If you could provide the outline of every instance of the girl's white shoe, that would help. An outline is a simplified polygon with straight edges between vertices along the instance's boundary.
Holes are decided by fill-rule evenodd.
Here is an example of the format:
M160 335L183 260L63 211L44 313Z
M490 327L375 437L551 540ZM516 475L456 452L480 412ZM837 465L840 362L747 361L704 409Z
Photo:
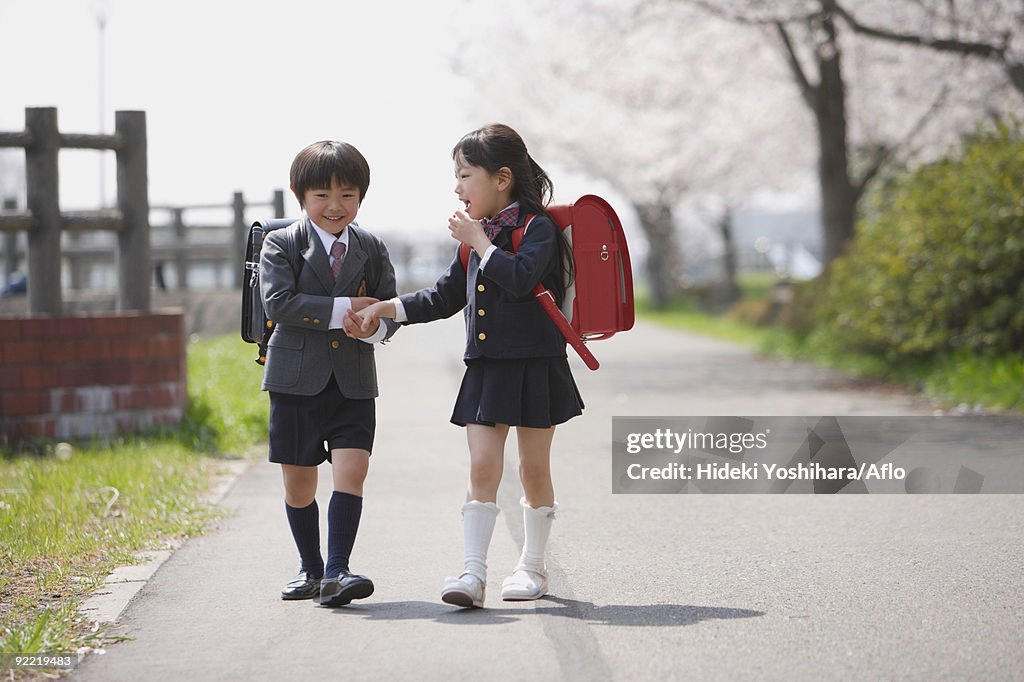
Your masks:
M547 594L548 582L546 573L527 569L523 567L517 567L511 576L504 580L502 586L502 600L507 601L526 601L539 599Z
M447 577L441 595L441 600L446 603L464 607L482 608L485 596L485 583L478 576L464 571L459 577Z

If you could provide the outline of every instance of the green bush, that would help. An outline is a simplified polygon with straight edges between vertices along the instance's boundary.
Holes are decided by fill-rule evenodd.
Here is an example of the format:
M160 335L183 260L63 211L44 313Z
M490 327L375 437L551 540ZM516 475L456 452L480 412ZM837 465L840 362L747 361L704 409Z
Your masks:
M966 141L960 155L921 167L900 177L872 200L876 203L860 226L852 252L832 263L821 300L815 305L813 338L840 351L867 352L893 361L942 356L949 353L980 352L991 354L1019 353L1024 344L1024 140L1018 127L1001 126L991 131L981 132Z

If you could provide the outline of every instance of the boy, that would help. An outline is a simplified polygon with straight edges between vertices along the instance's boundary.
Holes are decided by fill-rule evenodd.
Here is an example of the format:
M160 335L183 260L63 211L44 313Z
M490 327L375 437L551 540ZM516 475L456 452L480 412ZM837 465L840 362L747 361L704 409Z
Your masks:
M369 578L351 573L348 564L358 528L362 507L362 491L374 439L377 387L373 344L391 337L399 326L390 319L367 331L346 327L345 313L396 295L395 273L383 242L353 222L369 185L369 166L360 152L346 142L322 141L307 146L295 157L290 170L290 186L305 213L299 222L268 234L260 258L261 292L267 316L277 324L269 341L262 387L270 393L269 461L281 464L284 482L286 514L301 560L300 573L282 589L282 599L311 599L323 606L339 606L371 595L375 586ZM328 511L328 546L326 566L320 552L319 513L316 501L317 468L325 459L331 462L333 492Z

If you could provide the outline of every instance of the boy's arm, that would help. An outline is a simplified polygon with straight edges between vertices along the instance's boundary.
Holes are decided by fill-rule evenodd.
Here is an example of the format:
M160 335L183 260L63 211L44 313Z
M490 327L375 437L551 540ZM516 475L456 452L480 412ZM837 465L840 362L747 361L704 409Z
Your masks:
M284 228L267 234L260 256L260 291L267 317L276 323L322 331L327 331L334 304L333 297L299 293L296 288L296 272L303 264L289 262L285 231L292 228Z

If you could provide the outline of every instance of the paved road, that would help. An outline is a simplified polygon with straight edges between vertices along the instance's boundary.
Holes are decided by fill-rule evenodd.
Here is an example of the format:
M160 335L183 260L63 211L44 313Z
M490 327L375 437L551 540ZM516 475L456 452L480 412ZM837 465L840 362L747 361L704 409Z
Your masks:
M502 576L514 563L521 534L514 444L510 443L499 504L503 510L491 549L488 609L457 611L437 600L442 579L460 566L461 536L458 514L468 470L463 431L446 423L460 377L461 323L455 320L405 329L378 354L384 396L378 402L378 437L353 568L374 577L378 592L359 605L332 610L278 600L277 592L297 563L282 508L279 473L272 464L254 463L221 502L232 511L210 534L188 541L158 571L121 618L121 628L136 639L85 660L75 680L251 680L262 679L429 680L912 679L1020 679L1024 672L1024 619L1019 604L1024 577L1024 507L1016 495L611 495L611 416L616 415L867 415L930 414L931 405L890 392L858 388L845 379L807 366L764 360L731 345L639 324L633 332L592 346L604 366L596 374L573 362L587 411L558 431L553 465L560 510L551 542L552 597L533 604L504 604L498 597ZM327 486L318 497L326 509Z

